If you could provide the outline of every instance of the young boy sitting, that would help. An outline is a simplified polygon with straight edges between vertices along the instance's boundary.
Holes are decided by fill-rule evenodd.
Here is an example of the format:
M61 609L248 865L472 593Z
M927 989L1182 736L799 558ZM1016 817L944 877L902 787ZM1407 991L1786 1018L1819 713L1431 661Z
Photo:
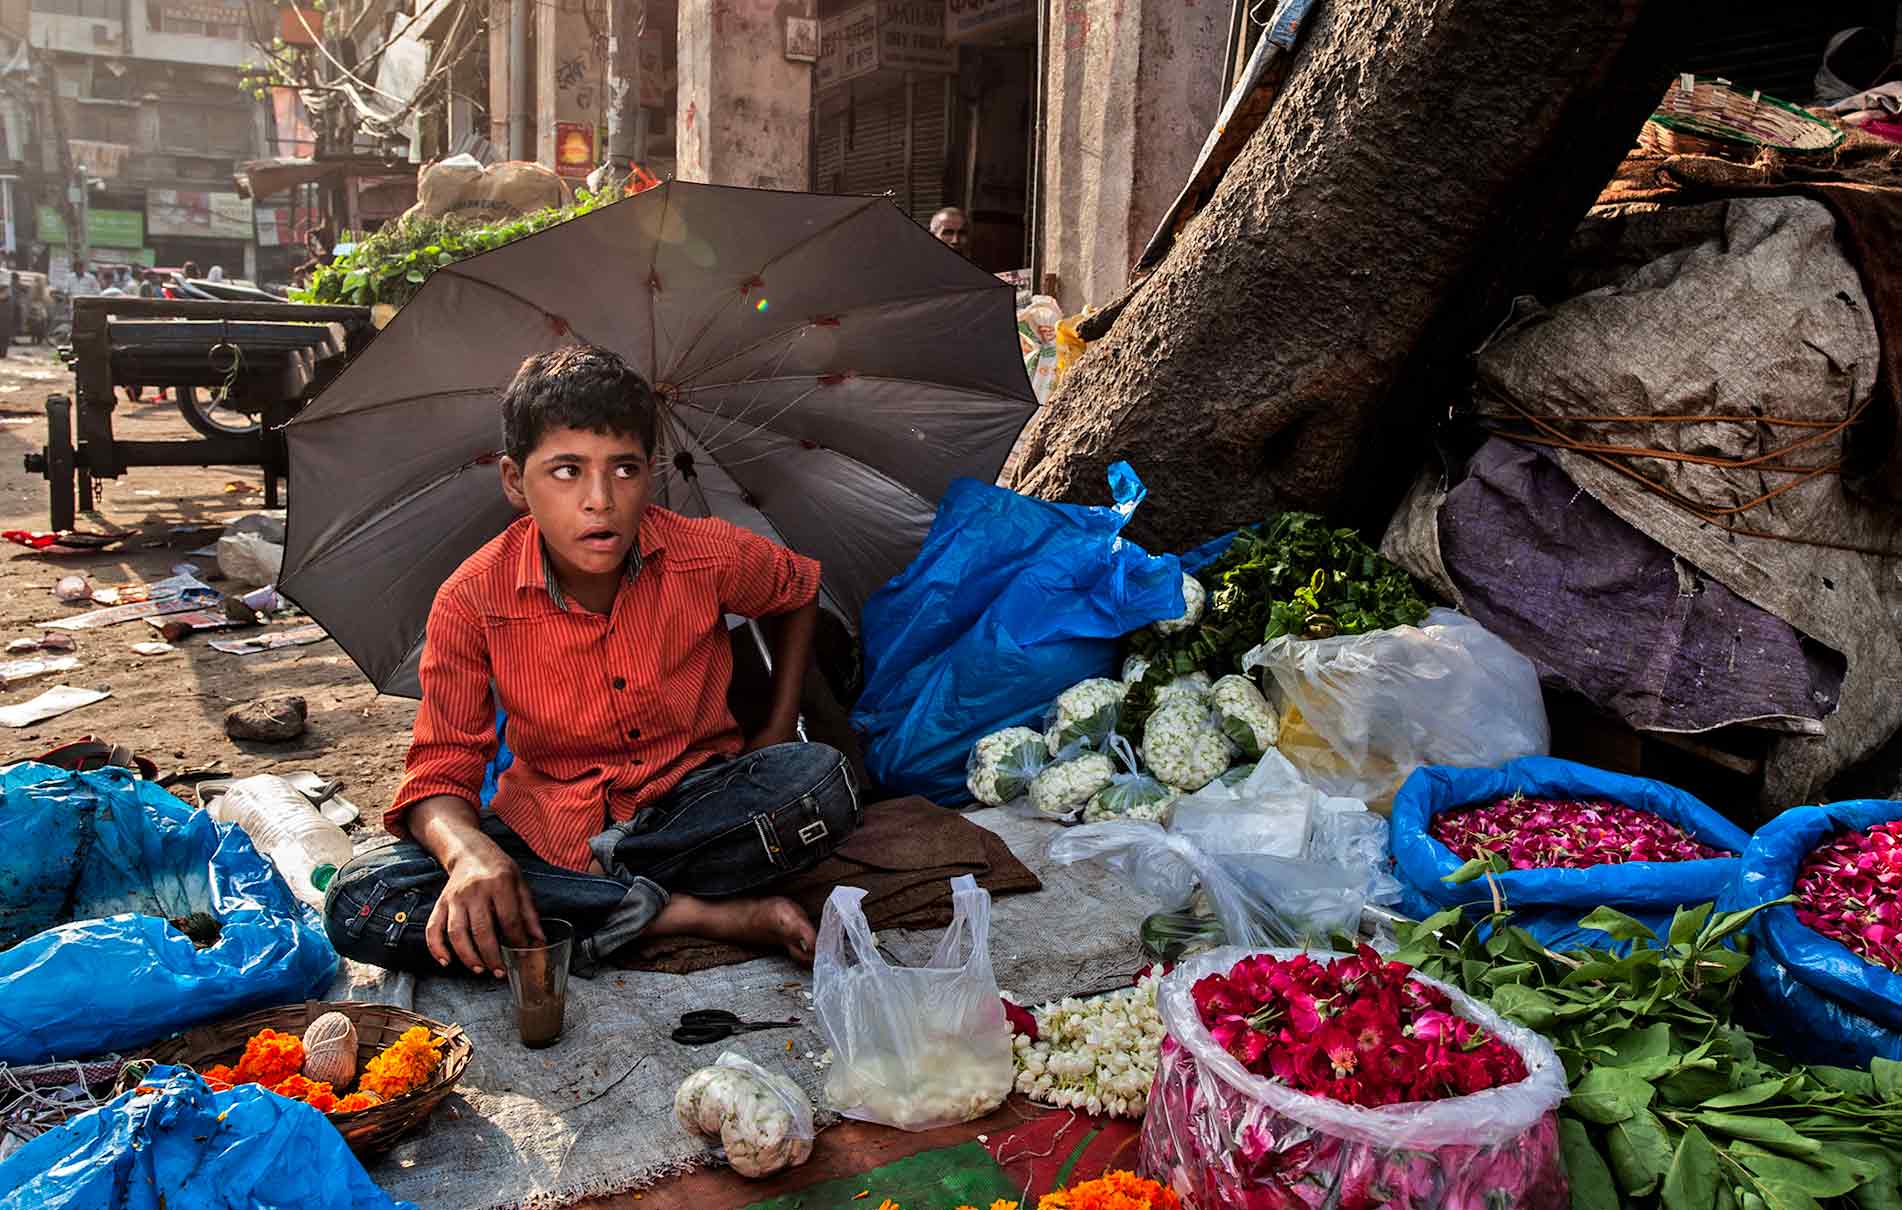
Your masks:
M792 742L816 618L820 565L722 520L690 519L650 505L658 410L652 387L613 352L583 344L527 358L502 397L502 491L523 516L467 560L440 588L431 610L420 668L422 695L403 783L383 822L403 842L360 855L339 871L327 895L327 932L342 955L413 972L461 966L503 977L502 946L543 942L541 916L561 917L576 927L576 968L585 971L634 938L684 934L784 950L810 963L815 929L791 900L754 894L832 853L862 817L846 760L827 746ZM776 618L770 719L759 733L743 737L726 703L733 663L725 615ZM502 705L513 757L486 813L478 805L485 769L497 750L495 705Z

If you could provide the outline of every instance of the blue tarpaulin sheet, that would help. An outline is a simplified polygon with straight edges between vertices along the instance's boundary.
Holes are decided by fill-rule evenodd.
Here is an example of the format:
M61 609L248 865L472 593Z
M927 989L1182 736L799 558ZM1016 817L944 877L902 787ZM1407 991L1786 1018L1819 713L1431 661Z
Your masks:
M196 1024L247 1010L320 996L336 972L337 958L315 913L295 899L283 878L237 826L219 823L121 768L81 774L29 762L0 771L0 944L0 1023L0 1063L21 1064L131 1050ZM207 912L222 925L216 943L202 950L167 920Z
M30 1141L0 1164L0 1210L415 1210L412 1203L396 1202L375 1185L334 1126L316 1108L248 1084L214 1094L194 1072L160 1065L138 1087Z
M1012 725L1039 725L1050 702L1075 683L1093 677L1116 676L1119 639L1151 622L1179 616L1184 609L1181 564L1175 556L1153 556L1119 537L1146 491L1126 462L1109 468L1115 507L1056 504L970 480L957 480L947 492L920 552L911 565L868 600L861 617L867 682L851 721L865 738L869 771L888 791L923 795L947 806L970 801L964 774L969 753L983 735Z
M1750 971L1767 1007L1762 1025L1798 1061L1865 1067L1874 1056L1902 1061L1902 974L1868 962L1837 941L1802 924L1791 904L1780 904L1756 914L1749 928L1757 942ZM1767 904L1790 894L1803 865L1816 848L1843 831L1859 831L1902 818L1902 801L1859 800L1787 809L1757 831L1743 857L1740 873L1721 904L1728 911Z

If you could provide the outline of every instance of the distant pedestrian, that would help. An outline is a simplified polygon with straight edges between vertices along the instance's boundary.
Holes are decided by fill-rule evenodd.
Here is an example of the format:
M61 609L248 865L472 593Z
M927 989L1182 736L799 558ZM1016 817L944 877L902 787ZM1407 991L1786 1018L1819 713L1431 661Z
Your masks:
M200 275L198 266L195 261L186 260L182 266L181 275L184 280L187 281L198 279Z
M931 220L929 230L938 240L968 259L970 255L970 227L968 218L964 211L957 207L946 207L935 213Z
M69 294L73 297L97 296L101 291L99 281L88 269L84 262L75 262L72 268L69 290Z
M225 274L221 265L213 265L210 269L206 280L217 282L225 280Z

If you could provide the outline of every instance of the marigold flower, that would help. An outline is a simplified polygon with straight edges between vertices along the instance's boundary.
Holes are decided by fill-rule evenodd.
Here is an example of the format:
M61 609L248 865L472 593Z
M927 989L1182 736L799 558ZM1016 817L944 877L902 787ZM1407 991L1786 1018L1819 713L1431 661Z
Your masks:
M1039 1202L1038 1210L1180 1210L1180 1200L1173 1190L1128 1171L1112 1171L1099 1178L1045 1195Z
M339 1113L355 1112L383 1103L383 1098L372 1092L358 1091L338 1099L330 1112Z
M359 1081L359 1090L372 1092L386 1099L393 1099L424 1084L442 1060L442 1040L432 1038L426 1027L416 1026L408 1030L396 1041L368 1062Z
M265 1028L248 1040L244 1053L236 1068L233 1083L251 1082L272 1088L290 1076L300 1073L306 1056L301 1038Z

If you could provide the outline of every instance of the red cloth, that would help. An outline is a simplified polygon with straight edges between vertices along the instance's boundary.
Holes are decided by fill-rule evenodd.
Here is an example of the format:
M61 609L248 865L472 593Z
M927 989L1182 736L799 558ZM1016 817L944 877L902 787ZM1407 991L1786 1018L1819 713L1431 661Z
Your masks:
M590 866L589 838L666 795L685 775L712 757L736 755L744 741L725 701L733 666L723 615L768 616L797 610L817 597L820 565L725 521L687 518L650 506L640 523L638 571L622 587L608 616L559 606L549 593L539 529L525 516L469 558L440 588L430 614L420 672L422 695L404 780L384 819L386 830L402 836L406 811L419 800L446 793L476 804L486 765L496 750L494 701L506 708L513 764L502 776L491 808L546 861L581 871Z

